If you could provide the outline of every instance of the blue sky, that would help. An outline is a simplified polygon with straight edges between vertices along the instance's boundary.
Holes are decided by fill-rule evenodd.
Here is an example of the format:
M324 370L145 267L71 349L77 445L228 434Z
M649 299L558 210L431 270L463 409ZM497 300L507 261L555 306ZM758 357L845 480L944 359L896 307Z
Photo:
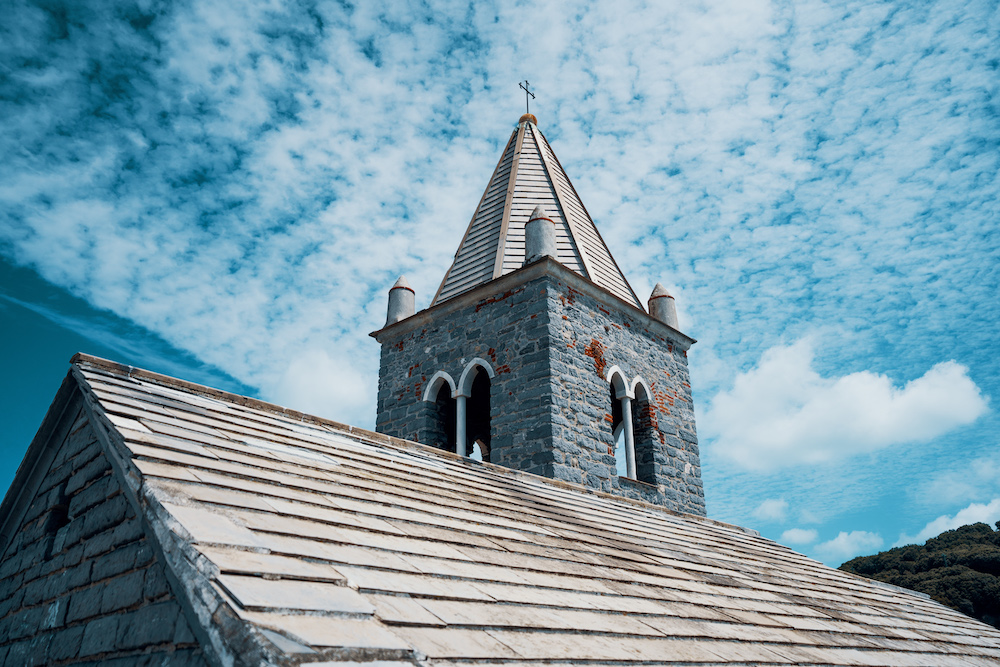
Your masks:
M851 2L724 0L702 3L206 3L22 3L11 1L0 29L0 336L4 370L0 376L0 488L6 488L75 351L82 350L371 428L379 348L367 335L384 321L386 290L402 272L416 289L418 308L428 305L524 103L516 82L528 78L539 95L531 108L635 290L643 296L660 280L676 295L683 330L700 340L690 354L710 516L752 527L831 564L974 520L1000 521L1000 358L997 354L1000 325L1000 11L995 2Z

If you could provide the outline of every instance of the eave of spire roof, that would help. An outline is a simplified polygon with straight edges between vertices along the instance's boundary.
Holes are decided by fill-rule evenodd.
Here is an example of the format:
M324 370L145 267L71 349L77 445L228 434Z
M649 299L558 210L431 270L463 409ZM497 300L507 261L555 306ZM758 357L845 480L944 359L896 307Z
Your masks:
M537 126L534 115L526 114L521 117L506 146L471 220L453 261L431 304L437 304L520 268L525 262L525 226L532 211L539 205L547 211L556 227L557 260L568 268L597 284L632 306L644 308L618 266L551 147Z

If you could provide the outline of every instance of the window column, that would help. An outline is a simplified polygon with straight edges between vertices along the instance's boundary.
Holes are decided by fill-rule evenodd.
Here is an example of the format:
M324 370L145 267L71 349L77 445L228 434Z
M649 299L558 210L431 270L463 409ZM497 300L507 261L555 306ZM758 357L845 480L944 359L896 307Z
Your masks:
M463 457L467 455L467 396L460 394L456 396L456 453Z
M622 413L623 428L625 437L625 445L627 476L632 479L637 479L636 472L635 451L635 447L631 403L631 399L626 395L620 398Z

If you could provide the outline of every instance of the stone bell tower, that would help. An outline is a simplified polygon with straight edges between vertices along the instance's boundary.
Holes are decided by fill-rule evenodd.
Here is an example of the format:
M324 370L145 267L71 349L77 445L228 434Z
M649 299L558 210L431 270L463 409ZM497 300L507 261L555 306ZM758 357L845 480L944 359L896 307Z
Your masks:
M427 309L415 313L413 290L402 277L390 290L387 325L371 335L382 345L376 430L482 460L699 515L706 514L686 352L695 341L679 331L673 298L658 284L645 311L615 261L532 114L524 114L511 135L439 289Z

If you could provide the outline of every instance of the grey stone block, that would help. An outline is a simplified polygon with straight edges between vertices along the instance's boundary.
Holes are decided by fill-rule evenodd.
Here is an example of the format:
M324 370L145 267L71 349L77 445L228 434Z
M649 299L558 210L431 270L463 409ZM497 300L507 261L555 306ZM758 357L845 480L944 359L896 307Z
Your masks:
M92 561L85 561L74 567L66 569L58 575L59 588L64 591L69 591L87 585L91 580L90 574L92 566Z
M562 465L554 468L551 476L556 479L576 483L582 483L583 479L582 472L578 469Z
M73 622L78 620L90 618L100 613L102 596L103 596L104 588L103 584L98 584L77 591L72 594L70 600L66 618L66 622Z
M147 605L140 608L130 614L127 621L121 630L120 644L122 648L136 648L164 643L171 641L174 635L177 618L180 612L179 607L176 602L168 601Z
M140 548L140 544L132 544L115 549L100 558L95 560L92 570L92 576L95 581L111 577L131 569L135 566L136 560L136 556Z
M81 468L98 456L102 454L96 435L88 423L86 426L72 433L66 441L64 447L68 460L72 461L74 468Z
M39 577L41 573L41 564L48 550L50 540L43 540L28 546L22 552L23 560L22 565L26 566L23 571L24 581L27 582Z
M94 480L88 485L72 496L69 502L69 517L74 518L82 515L95 505L103 501L118 488L117 482L110 473L110 469L106 468L103 476ZM94 463L103 462L99 460Z
M41 602L45 597L47 589L47 578L32 580L24 586L24 592L23 603L27 606L35 605Z
M23 599L24 589L20 586L23 578L22 575L18 574L0 582L0 618L4 617L11 611L20 607Z
M127 502L121 494L119 494L89 508L84 518L85 523L83 537L89 537L113 527L125 518L125 514L127 507ZM89 556L91 552L88 548L86 552Z
M12 640L16 640L34 635L39 631L42 622L44 611L43 607L30 607L20 609L8 619L3 619L8 621L7 630L7 637Z
M49 649L49 658L53 661L68 660L77 656L80 649L84 632L86 626L82 625L78 625L72 627L66 628L53 634Z
M105 614L115 611L128 608L142 601L144 586L144 571L138 570L118 576L107 581L104 588L101 605L101 612Z
M102 456L97 456L82 467L76 470L71 478L68 480L66 490L67 495L72 496L94 480L110 473L110 465L106 459Z
M186 618L183 613L179 613L174 630L173 643L180 645L196 643L196 639L191 630Z
M68 597L61 597L56 599L47 605L40 627L44 630L49 630L58 628L64 625L68 606L69 598Z
M105 616L91 620L85 628L79 652L79 657L85 657L114 650L116 647L121 617L117 616Z
M1 664L22 667L26 667L46 664L47 658L47 647L48 637L27 639L14 643L9 646L5 661Z

